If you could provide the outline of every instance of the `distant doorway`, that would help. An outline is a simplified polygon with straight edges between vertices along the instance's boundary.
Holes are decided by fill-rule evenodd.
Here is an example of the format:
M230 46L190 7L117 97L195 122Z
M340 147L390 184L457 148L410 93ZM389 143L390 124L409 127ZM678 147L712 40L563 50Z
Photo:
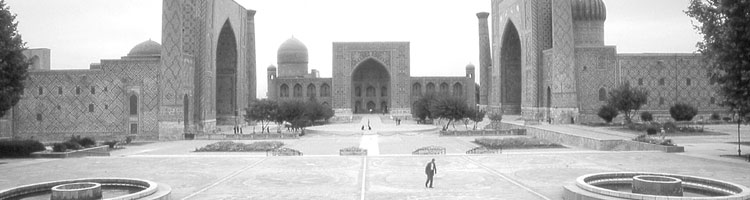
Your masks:
M500 66L501 72L501 102L506 113L511 114L520 114L522 98L522 73L521 46L519 34L513 22L508 22L505 28L502 41Z

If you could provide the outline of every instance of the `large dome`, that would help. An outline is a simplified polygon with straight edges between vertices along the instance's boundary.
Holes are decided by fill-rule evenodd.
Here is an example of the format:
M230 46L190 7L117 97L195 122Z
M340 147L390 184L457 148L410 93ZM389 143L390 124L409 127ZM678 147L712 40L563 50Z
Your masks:
M603 0L573 0L571 5L572 11L573 20L592 21L606 21L606 7Z
M277 61L279 65L287 63L308 63L308 51L305 45L300 41L293 37L281 44L278 50L277 55Z
M160 55L161 51L161 45L158 43L149 39L150 40L141 43L132 48L128 54L128 56L149 56Z

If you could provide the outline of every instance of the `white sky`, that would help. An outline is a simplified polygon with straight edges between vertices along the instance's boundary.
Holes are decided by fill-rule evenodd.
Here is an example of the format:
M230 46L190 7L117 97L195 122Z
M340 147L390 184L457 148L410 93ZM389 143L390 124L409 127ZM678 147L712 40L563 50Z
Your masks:
M267 89L265 75L267 66L276 63L276 52L280 44L293 35L307 45L309 52L309 69L319 69L322 77L331 77L332 41L411 41L411 76L459 76L463 74L465 65L469 63L478 64L478 32L476 12L490 12L490 0L256 0L235 0L246 8L256 10L256 40L258 97L264 97ZM12 12L18 14L19 30L30 48L50 48L52 52L52 69L87 69L90 63L97 63L101 59L113 59L126 55L133 46L150 38L161 43L161 0L7 0ZM605 25L605 45L617 45L618 53L639 53L643 52L666 53L687 53L695 51L695 44L700 38L692 28L691 20L682 12L687 8L689 0L605 0L608 16Z

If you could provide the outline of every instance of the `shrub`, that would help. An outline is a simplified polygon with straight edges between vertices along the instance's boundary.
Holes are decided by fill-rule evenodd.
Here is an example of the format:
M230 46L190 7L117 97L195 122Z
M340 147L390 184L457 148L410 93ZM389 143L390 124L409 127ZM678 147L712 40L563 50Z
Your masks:
M54 143L53 146L53 152L66 152L67 150L67 146L65 144L61 143Z
M66 146L67 149L74 150L79 150L83 148L80 144L79 144L71 141L67 141L63 143L62 144Z
M653 115L649 112L645 111L647 112L641 112L640 117L642 121L647 122L653 121Z
M0 140L0 157L28 157L31 153L46 150L43 144L35 140Z
M671 107L669 111L672 118L677 121L688 121L692 120L695 115L697 115L697 109L694 107L690 105L682 103L677 103Z
M677 127L675 123L673 122L667 122L663 124L663 127L665 131L670 132L670 133L675 131L676 129L677 131Z
M649 127L646 129L647 135L654 135L660 131L658 128L654 127Z
M204 147L198 148L194 151L199 152L243 152L262 151L266 151L275 149L279 148L283 146L283 142L275 141L270 141L254 142L250 144L239 143L235 142L227 141L224 141L211 144Z
M135 141L136 136L127 136L125 142L127 143L125 144L130 144L134 139Z
M720 120L720 118L719 114L715 113L712 113L710 116L710 120Z
M489 149L495 149L532 148L563 148L564 146L541 139L535 138L517 137L519 138L478 138L473 142Z
M96 142L93 138L87 137L81 138L78 142L81 146L88 147L86 148L96 146Z
M71 137L66 141L69 142L75 143L80 145L81 138L80 135L71 135Z
M109 146L110 149L114 149L118 142L114 140L110 141L108 141L104 142L104 144Z
M494 122L499 122L501 121L503 117L503 113L501 112L494 112L489 115L489 119Z
M668 146L675 146L672 141L671 139L663 139L655 138L644 135L639 135L632 140L634 141L647 143L654 144Z
M614 107L609 105L603 105L599 110L597 114L600 118L602 118L605 122L610 123L611 123L614 118L619 114L618 110Z

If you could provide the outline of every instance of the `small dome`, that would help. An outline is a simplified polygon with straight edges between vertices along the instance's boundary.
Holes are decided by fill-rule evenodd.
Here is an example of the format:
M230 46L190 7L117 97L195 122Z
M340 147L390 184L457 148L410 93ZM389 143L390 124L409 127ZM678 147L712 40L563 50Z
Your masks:
M471 63L470 62L467 66L466 64L466 68L469 69L474 69L475 67L476 66Z
M128 54L128 56L149 56L160 55L161 53L161 45L158 43L149 39L150 40L141 43L132 48Z
M272 65L269 65L267 68L268 71L273 70L275 71L277 69L276 66Z
M293 37L281 44L278 50L277 55L277 61L279 64L286 63L308 63L308 51L305 45L300 41Z
M590 21L606 21L606 7L603 0L573 0L571 5L572 11L573 20Z

